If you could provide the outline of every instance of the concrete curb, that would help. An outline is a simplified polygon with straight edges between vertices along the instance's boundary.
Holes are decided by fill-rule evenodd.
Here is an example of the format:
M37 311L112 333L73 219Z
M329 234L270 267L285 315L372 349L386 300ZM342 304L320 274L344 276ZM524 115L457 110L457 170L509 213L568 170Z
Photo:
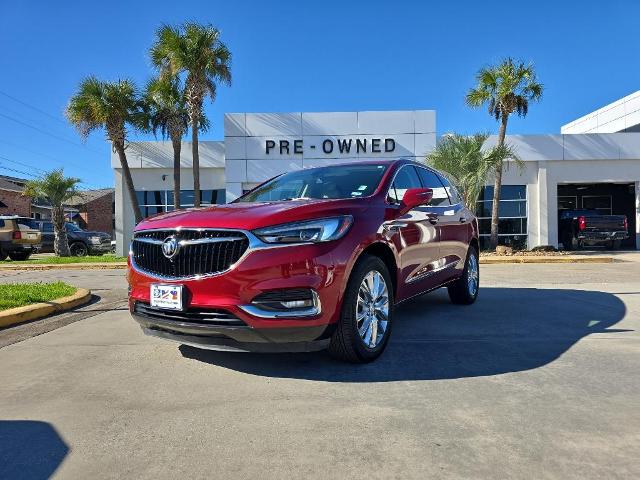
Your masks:
M0 312L0 327L4 327L44 317L56 312L66 311L89 302L91 298L91 291L83 288L78 288L74 294L47 302L37 303L33 304L6 310Z
M577 256L509 256L505 257L480 257L480 264L520 264L524 263L533 264L559 264L582 263L613 263L619 261L612 257L598 256L599 257Z
M112 262L110 263L83 263L61 264L8 264L4 265L0 264L0 270L40 271L43 270L70 269L101 269L105 270L124 269L128 266L126 262Z

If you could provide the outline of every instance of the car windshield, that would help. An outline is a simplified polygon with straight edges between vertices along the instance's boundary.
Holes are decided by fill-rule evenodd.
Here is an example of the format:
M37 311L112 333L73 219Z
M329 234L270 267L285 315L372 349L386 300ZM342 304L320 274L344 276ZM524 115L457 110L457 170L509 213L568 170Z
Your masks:
M343 165L315 168L292 172L280 176L260 186L254 190L237 199L236 202L262 202L283 201L301 199L335 199L358 198L371 195L376 189L386 169L386 165L370 164Z
M67 230L77 232L82 232L83 230L76 225L72 223L66 223L66 226Z

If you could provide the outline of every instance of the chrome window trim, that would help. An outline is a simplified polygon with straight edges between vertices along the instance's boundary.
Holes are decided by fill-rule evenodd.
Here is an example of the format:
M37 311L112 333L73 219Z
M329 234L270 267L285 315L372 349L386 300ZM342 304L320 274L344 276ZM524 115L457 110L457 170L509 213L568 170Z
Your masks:
M425 165L414 163L406 163L401 166L395 171L386 193L385 199L385 203L389 205L396 206L400 204L394 203L388 201L389 197L389 192L393 186L397 175L401 169L408 166L412 166L417 169L420 168L427 170L433 173L437 176L440 174L435 170ZM449 196L450 205L444 206L429 206L435 208L442 208L457 207L462 205L461 201L453 205ZM422 186L422 182L419 177L419 174L416 172L419 181ZM446 190L443 184L443 188Z

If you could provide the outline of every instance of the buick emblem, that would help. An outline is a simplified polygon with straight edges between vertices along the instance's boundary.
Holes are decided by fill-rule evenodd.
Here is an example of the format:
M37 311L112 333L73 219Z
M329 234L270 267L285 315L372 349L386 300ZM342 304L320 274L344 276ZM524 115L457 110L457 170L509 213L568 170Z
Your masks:
M177 255L180 246L179 242L175 236L171 236L166 238L162 244L162 252L166 258L171 259Z

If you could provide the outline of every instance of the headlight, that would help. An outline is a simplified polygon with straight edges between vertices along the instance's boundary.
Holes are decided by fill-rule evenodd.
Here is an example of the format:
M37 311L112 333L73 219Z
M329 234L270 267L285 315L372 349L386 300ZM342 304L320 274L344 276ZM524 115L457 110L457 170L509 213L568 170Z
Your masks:
M263 241L267 243L314 243L334 240L344 236L353 222L353 217L349 215L308 221L297 222L268 227L255 230L253 233Z
M101 242L101 238L96 236L91 236L93 237L89 237L89 242L93 244L100 244Z

